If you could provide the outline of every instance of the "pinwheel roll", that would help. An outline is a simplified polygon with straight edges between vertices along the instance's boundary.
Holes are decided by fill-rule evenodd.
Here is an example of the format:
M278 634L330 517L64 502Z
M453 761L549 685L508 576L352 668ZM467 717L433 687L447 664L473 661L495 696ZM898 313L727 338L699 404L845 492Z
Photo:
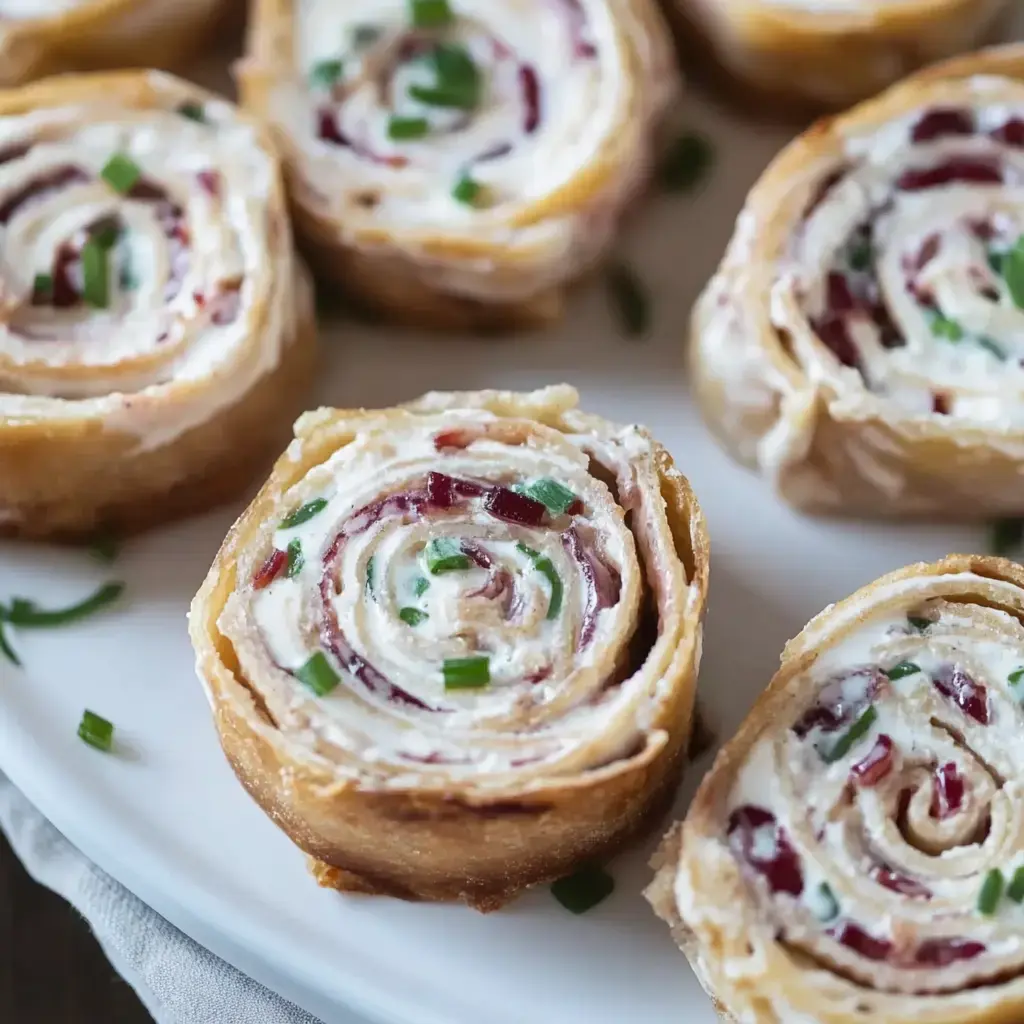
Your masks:
M37 0L0 0L0 86L12 86L54 72L119 67L174 66L196 53L210 33L226 0Z
M1024 505L1024 192L1024 47L990 50L927 74L836 120L819 124L783 152L751 192L724 261L695 308L691 342L692 375L706 418L732 451L767 476L784 499L806 510L865 515L976 517L1021 513Z
M158 72L132 72L51 79L0 95L0 531L28 536L85 535L101 528L130 531L235 495L279 451L312 369L314 333L310 290L294 259L278 162L262 130L225 101Z
M769 99L806 106L843 106L867 98L920 66L968 50L982 42L1000 14L1010 6L1007 0L772 0L667 0L688 33L694 29L711 43L721 65L748 89L753 88Z
M534 0L483 4L474 0L374 0L340 5L329 0L255 0L249 47L239 73L242 101L274 124L286 156L295 215L318 269L367 303L400 320L431 325L498 326L549 321L560 314L564 289L607 251L624 208L648 177L658 122L678 88L668 32L653 0Z
M323 409L299 419L294 441L257 499L232 529L191 609L190 627L200 676L208 689L225 752L246 789L310 858L320 883L340 889L495 908L529 885L561 876L582 860L602 856L639 827L676 783L690 727L707 573L707 539L697 502L665 451L639 427L620 427L576 410L575 390L560 385L529 394L498 392L432 394L405 408L351 412Z
M1003 559L951 555L939 563L914 565L884 577L815 617L785 649L778 673L705 779L684 822L669 834L657 858L658 874L647 895L668 922L725 1018L751 1024L850 1024L872 1019L892 1024L1006 1024L1024 1019L1024 761L1018 737L1024 724L1024 569Z

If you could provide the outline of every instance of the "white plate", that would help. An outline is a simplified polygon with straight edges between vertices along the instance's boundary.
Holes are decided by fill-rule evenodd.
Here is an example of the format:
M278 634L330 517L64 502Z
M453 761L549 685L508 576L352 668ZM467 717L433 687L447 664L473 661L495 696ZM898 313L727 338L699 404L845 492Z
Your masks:
M315 887L300 854L243 793L220 754L186 635L185 612L234 514L234 507L132 542L109 573L84 554L0 544L0 599L17 594L60 605L83 595L109 575L127 580L128 593L120 607L64 630L16 636L26 669L18 672L0 660L0 767L83 852L198 942L330 1024L349 1019L346 1007L388 1024L624 1024L713 1024L716 1015L668 934L639 895L650 876L646 863L657 836L613 863L617 893L595 911L575 919L540 890L490 917L460 908L341 896ZM712 443L683 387L681 344L689 306L721 254L744 193L783 140L780 132L730 122L720 114L698 109L688 113L715 138L719 160L703 195L652 201L623 248L652 293L657 330L643 343L619 338L600 290L578 297L569 323L555 333L516 340L448 340L349 326L324 331L328 365L316 398L325 404L386 406L433 388L527 387L566 379L581 388L587 408L614 418L644 422L669 446L703 502L713 539L712 590L699 692L711 724L722 735L734 728L772 673L783 644L820 608L883 573L912 561L985 548L985 529L826 523L797 517L775 501L758 479L733 465ZM75 738L76 726L86 706L115 721L120 741L117 756L100 755ZM682 811L708 758L690 769L676 809Z

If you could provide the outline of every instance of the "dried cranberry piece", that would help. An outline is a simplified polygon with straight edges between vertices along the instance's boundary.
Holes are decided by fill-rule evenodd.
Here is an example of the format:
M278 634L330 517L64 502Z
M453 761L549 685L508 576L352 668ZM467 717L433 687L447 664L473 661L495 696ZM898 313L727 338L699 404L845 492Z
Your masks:
M253 578L253 588L257 590L263 589L276 579L288 564L288 556L285 552L275 549L262 565Z
M907 170L900 177L897 182L897 188L906 191L919 191L957 182L981 184L997 184L1003 181L1002 168L996 161L979 158L962 157L951 159L932 168Z
M916 143L924 142L948 136L968 136L975 133L974 115L968 110L957 108L940 108L927 112L916 124L912 132L912 140Z
M454 481L452 477L438 472L429 472L427 479L427 498L429 503L437 509L446 510L451 509L454 504Z
M528 526L540 526L546 517L546 507L540 502L504 487L497 487L492 490L484 502L484 507L491 515L508 522Z
M948 762L936 770L933 786L933 793L930 811L931 817L942 820L957 814L962 808L966 789L965 781L954 762Z
M872 750L861 760L852 766L851 772L858 784L863 787L871 787L876 785L892 771L894 764L894 743L888 735L883 734L878 737Z
M878 865L873 869L871 877L882 886L890 890L912 898L931 899L933 894L928 888L921 883L903 874L896 872L886 865Z
M727 827L730 844L736 853L766 879L772 892L785 892L798 897L803 892L803 876L799 857L789 841L784 829L778 826L775 816L763 808L746 804L731 813Z
M791 727L798 737L804 737L813 729L818 728L827 733L834 732L855 719L871 703L886 677L875 666L864 666L833 678L820 691L817 702Z
M532 134L540 124L540 90L538 78L535 70L532 66L523 64L519 67L518 76L524 110L523 121L523 130L528 134Z
M813 325L815 332L824 344L837 358L844 365L855 369L859 363L859 353L848 331L846 317L828 315Z
M336 111L330 107L321 107L317 112L317 136L320 140L340 146L347 147L352 146L349 138L342 132L338 126Z
M838 313L852 311L859 307L846 276L838 272L833 271L828 274L827 283L828 308L830 313Z
M1011 118L1003 125L993 131L990 136L995 140L1014 147L1024 147L1024 119L1018 118Z
M867 959L874 961L880 961L888 959L892 952L892 943L883 939L878 939L870 935L853 922L843 921L829 929L827 934L841 944L847 947Z
M935 392L933 395L933 412L943 415L949 415L951 408L949 398L946 394Z
M915 962L920 965L943 967L955 962L975 958L986 951L986 946L978 941L956 938L931 939L922 943L915 953Z
M975 683L958 665L943 665L933 679L933 684L938 691L951 700L969 717L984 725L989 724L989 714L987 690L983 685Z

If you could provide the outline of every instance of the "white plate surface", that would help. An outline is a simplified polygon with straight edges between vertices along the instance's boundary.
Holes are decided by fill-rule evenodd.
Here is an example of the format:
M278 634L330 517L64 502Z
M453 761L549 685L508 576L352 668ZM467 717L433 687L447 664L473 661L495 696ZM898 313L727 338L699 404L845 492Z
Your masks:
M116 609L64 630L16 636L25 671L0 661L0 767L83 852L189 935L258 980L331 1024L351 1021L350 1008L382 1024L660 1024L712 1024L717 1018L684 959L640 895L656 836L612 864L617 893L595 911L576 919L560 908L546 891L535 891L500 913L484 916L465 909L343 896L319 889L306 872L303 857L242 792L220 753L186 634L185 611L239 505L134 541L108 572L85 554L0 543L0 599L18 594L61 605L84 595L106 577L125 579L128 595ZM315 401L344 406L390 405L430 389L523 388L566 380L580 387L587 408L619 420L644 422L670 449L695 488L708 518L713 542L712 587L700 684L701 702L716 733L731 733L775 668L782 646L817 610L885 572L915 560L986 548L985 529L843 523L801 519L777 502L758 479L732 464L710 440L683 385L681 342L690 305L722 253L744 193L786 137L777 130L742 124L694 103L686 111L688 124L704 127L715 141L719 159L702 195L652 200L621 247L652 293L656 328L647 340L633 343L618 336L601 289L577 297L569 322L552 333L505 340L439 339L349 324L324 329L325 368ZM120 741L117 756L102 756L77 740L75 729L85 706L115 721ZM681 813L709 759L708 755L688 772L677 806Z

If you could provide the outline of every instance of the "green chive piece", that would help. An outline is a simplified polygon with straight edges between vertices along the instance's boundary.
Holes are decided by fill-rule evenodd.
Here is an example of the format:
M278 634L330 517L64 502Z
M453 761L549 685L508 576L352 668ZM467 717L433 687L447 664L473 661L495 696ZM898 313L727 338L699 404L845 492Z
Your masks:
M204 108L200 103L193 101L187 101L177 106L177 113L186 118L199 123L206 123Z
M102 586L91 595L80 602L62 609L48 610L39 608L34 601L16 597L7 608L0 608L0 619L20 628L46 628L63 625L86 617L116 601L124 591L125 585L121 582L110 582Z
M846 732L837 741L831 749L823 754L823 759L829 764L834 763L848 754L855 744L867 734L878 717L877 711L874 706L869 706Z
M367 591L372 596L374 592L374 580L375 556L371 555L367 561L366 570L366 577L365 582Z
M871 243L865 239L854 242L848 250L848 260L850 268L855 271L862 272L867 271L871 267L874 257L874 252Z
M1004 879L1002 873L999 869L993 868L986 875L979 893L977 904L977 910L982 914L989 916L993 914L1003 893L1004 885Z
M610 268L607 275L607 282L609 297L616 315L624 332L630 337L638 337L644 335L650 327L651 316L649 299L641 280L631 268L624 264L617 264Z
M1003 264L1007 253L989 250L987 254L987 261L989 266L995 275L1003 277Z
M521 543L517 543L517 549L531 559L537 571L546 577L551 587L551 595L546 619L551 620L557 618L562 606L564 588L558 572L553 563L549 558L541 556L538 552Z
M421 117L403 117L393 114L388 121L388 137L393 140L407 140L420 138L426 135L429 127L426 119Z
M86 709L77 730L79 738L94 748L106 752L110 752L112 748L114 728L113 723Z
M989 352L996 358L1001 361L1005 362L1008 358L1006 352L995 342L991 339L985 336L981 336L975 340L979 346Z
M453 19L453 14L447 0L411 0L410 7L410 14L413 25L418 28L430 28L448 25Z
M914 629L920 632L925 632L933 623L932 621L926 618L918 616L908 615L907 618L908 624Z
M376 42L384 32L380 27L369 24L362 24L354 27L351 33L351 41L354 48L361 49L369 46Z
M905 660L900 662L884 672L890 680L895 681L920 672L920 668L917 664Z
M528 485L526 495L544 504L553 515L562 515L578 500L576 494L559 482L551 478L542 478Z
M964 336L964 331L960 324L953 320L946 317L937 311L930 314L931 328L933 335L953 342L960 342Z
M343 62L339 59L325 59L317 62L313 65L309 73L309 81L312 86L331 89L341 77L343 72Z
M318 498L305 503L286 517L280 524L280 529L290 529L303 524L311 519L326 508L328 501L323 498Z
M990 538L990 550L997 555L1006 555L1020 548L1024 537L1024 520L1011 518L999 520L992 524Z
M479 104L482 87L482 80L480 72L466 47L458 44L439 44L430 53L428 59L434 70L435 82L433 86L412 85L409 90L409 96L427 105L470 110Z
M140 179L142 172L138 165L129 157L122 153L115 153L109 159L99 174L115 191L126 195Z
M592 865L581 868L571 875L557 881L551 885L551 892L554 897L564 908L577 915L585 913L602 902L611 895L615 887L614 878L600 866Z
M840 910L838 901L833 891L827 882L822 882L815 891L813 912L820 921L829 921L838 916Z
M44 273L40 273L35 275L33 283L33 298L37 297L41 299L46 299L52 297L53 291L53 279L52 275Z
M1019 308L1024 309L1024 235L1017 242L1013 249L1003 255L1000 271L1009 291L1014 304Z
M540 557L539 552L520 542L516 544L516 549L532 560L534 560Z
M485 656L473 656L464 658L446 659L443 664L443 671L445 690L474 689L485 687L490 683L489 657Z
M93 228L90 238L93 241L104 250L109 250L116 244L120 237L121 232L119 224L114 219L106 219Z
M1024 902L1024 867L1019 867L1015 872L1007 890L1006 895L1014 902L1018 904Z
M465 570L470 568L470 559L463 551L459 543L449 538L438 538L429 542L425 550L426 565L429 572L433 575L439 575L447 572Z
M118 538L111 533L100 533L94 537L89 547L90 554L98 561L108 564L114 563L119 555L120 545Z
M692 190L702 182L713 165L715 155L713 146L707 137L694 132L685 132L673 141L664 156L660 165L658 175L662 187L668 192L684 192Z
M399 612L399 618L409 626L414 627L430 617L427 614L413 607L404 607Z
M1024 668L1020 668L1011 673L1008 677L1008 680L1011 685L1018 685L1024 677Z
M287 567L285 573L286 578L291 578L296 576L302 569L304 565L304 558L301 546L301 542L298 538L294 538L289 543L286 550L288 558Z
M21 667L22 663L8 641L5 631L2 616L0 616L0 653L8 660L17 667Z
M107 248L91 238L83 247L81 254L83 281L83 299L91 306L98 309L107 308L109 301L109 258Z
M430 588L430 582L424 577L418 577L414 584L413 589L414 594L418 597L423 595Z
M295 675L298 679L318 696L324 696L331 692L338 684L340 678L322 651L314 653L299 669L295 670Z
M475 181L467 174L463 174L458 180L452 191L452 197L459 202L469 206L480 206L486 190L480 183Z

